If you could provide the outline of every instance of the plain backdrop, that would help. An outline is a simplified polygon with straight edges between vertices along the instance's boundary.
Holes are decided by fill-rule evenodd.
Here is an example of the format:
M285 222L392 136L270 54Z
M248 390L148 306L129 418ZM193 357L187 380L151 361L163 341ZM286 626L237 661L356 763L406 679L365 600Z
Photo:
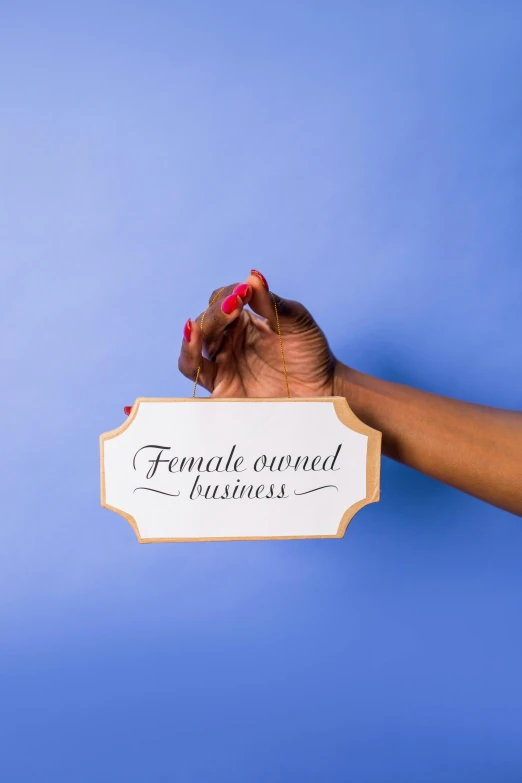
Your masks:
M514 783L522 779L522 521L384 459L381 502L358 513L343 540L140 546L125 520L99 506L99 435L124 421L123 407L141 396L190 396L191 384L176 371L183 324L203 309L213 288L245 279L252 267L262 271L277 294L303 301L319 321L338 357L359 370L464 400L515 409L522 407L521 286L522 6L519 2L216 1L33 3L0 2L0 195L1 331L0 778L4 781L191 783L207 782Z

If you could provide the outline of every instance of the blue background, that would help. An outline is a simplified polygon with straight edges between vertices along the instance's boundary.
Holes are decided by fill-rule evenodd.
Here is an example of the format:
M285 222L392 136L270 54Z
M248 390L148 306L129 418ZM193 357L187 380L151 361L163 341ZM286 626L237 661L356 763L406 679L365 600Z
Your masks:
M200 312L213 288L244 279L252 267L262 270L276 293L303 301L322 325L337 356L359 370L465 400L511 408L522 408L521 293L522 7L519 2L198 2L1 3L0 8L0 232L2 275L2 532L0 552L0 778L4 781L228 781L303 781L512 783L522 780L522 521L384 459L381 502L358 513L343 540L152 546L140 546L126 521L99 506L99 434L123 423L122 408L140 396L188 396L192 387L176 370L183 323Z

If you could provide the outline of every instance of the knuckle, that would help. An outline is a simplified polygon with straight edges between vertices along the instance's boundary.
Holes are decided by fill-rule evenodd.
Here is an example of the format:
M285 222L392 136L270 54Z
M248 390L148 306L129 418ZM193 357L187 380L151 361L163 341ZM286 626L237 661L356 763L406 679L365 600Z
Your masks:
M297 325L307 329L314 325L315 321L310 313L304 306L299 303L294 303L296 307L292 309L293 317L296 324Z
M212 304L214 300L218 297L223 288L219 288L213 290L209 298L208 303L209 305Z
M284 299L276 295L274 295L278 311L280 316L287 319L291 319L297 326L310 326L313 322L313 318L307 309L300 302Z
M223 286L214 290L209 297L209 305L216 305L218 299L222 299L229 295L233 290L236 287L237 283Z
M273 299L277 307L279 314L283 316L288 316L294 313L294 308L291 306L296 304L275 294L272 294Z

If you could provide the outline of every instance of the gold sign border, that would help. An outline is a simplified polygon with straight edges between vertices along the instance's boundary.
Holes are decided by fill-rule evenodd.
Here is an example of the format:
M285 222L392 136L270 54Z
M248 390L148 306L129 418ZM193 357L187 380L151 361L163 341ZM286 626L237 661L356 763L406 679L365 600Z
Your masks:
M368 504L378 502L380 497L380 477L381 433L365 424L352 411L345 397L247 398L155 398L140 397L136 401L128 418L121 426L100 436L101 498L101 506L115 512L125 518L133 529L140 544L155 543L166 543L236 541L291 540L336 538L343 538L350 521L359 510ZM104 442L118 436L128 428L136 416L141 402L189 402L197 404L222 404L230 402L250 403L263 402L280 402L291 404L304 402L323 403L333 403L335 412L340 421L351 430L367 436L368 440L366 471L366 497L350 506L343 514L336 535L298 536L234 537L190 538L141 538L136 521L131 515L107 503L106 496L104 458Z

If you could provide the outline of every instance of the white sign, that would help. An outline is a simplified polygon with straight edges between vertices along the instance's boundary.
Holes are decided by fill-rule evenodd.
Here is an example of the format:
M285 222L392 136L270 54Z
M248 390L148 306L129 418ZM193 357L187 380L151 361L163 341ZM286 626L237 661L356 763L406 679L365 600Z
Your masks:
M137 399L127 420L120 428L101 435L101 505L124 516L132 526L140 543L160 542L329 537L342 537L351 518L360 508L379 499L380 452L381 434L361 422L350 409L346 400L340 397L276 399Z

